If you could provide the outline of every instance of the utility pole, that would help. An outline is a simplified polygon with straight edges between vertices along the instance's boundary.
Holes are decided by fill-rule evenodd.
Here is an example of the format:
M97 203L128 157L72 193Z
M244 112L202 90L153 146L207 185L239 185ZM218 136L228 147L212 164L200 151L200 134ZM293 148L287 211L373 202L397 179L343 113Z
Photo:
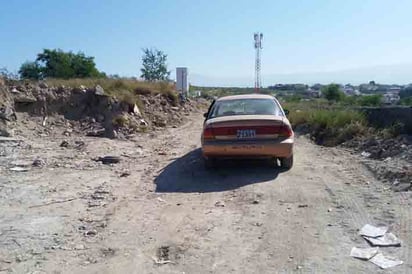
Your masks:
M255 93L259 93L259 89L261 88L261 52L262 46L263 34L258 32L256 33L254 33L254 38L255 44L254 42L255 54Z

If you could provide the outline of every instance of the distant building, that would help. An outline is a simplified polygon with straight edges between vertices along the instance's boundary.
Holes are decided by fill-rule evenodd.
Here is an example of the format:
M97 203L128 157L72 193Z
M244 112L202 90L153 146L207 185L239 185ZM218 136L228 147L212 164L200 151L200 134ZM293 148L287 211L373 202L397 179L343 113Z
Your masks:
M356 96L360 95L360 94L359 90L354 87L351 85L345 85L342 89L345 94L345 95L350 96Z
M383 99L382 99L384 104L396 104L400 101L400 97L399 94L401 89L397 87L391 87L393 88L389 88L389 90L383 95Z
M321 90L317 90L310 88L307 89L307 94L309 97L316 98L320 98L322 94Z

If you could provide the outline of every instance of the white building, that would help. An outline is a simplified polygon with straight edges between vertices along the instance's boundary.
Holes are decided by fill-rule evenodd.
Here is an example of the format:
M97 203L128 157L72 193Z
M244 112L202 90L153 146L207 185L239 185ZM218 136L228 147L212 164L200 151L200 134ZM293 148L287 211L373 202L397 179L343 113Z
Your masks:
M176 90L183 94L184 96L188 96L189 85L188 78L188 69L185 67L177 67L176 70Z

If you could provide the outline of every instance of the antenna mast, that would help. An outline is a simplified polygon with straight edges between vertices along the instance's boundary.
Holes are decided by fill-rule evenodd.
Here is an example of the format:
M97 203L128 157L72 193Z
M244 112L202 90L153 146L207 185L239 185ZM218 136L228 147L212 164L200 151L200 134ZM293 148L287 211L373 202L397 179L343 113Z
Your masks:
M261 88L261 52L262 46L263 34L258 32L256 33L254 33L254 38L255 44L254 42L255 54L255 93L259 93L259 89Z

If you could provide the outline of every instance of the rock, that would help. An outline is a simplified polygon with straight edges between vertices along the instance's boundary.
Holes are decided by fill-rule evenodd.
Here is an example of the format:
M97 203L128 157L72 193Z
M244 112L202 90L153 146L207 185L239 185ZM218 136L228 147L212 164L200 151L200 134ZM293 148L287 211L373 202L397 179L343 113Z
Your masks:
M99 85L98 84L95 88L95 92L94 92L96 95L103 96L105 95L105 92L103 88Z
M167 124L165 120L157 120L154 122L155 126L162 127L166 127Z
M70 136L73 131L71 128L66 129L63 133L63 135L68 136Z
M141 119L139 120L140 126L148 126L148 124L144 119Z
M63 143L60 144L60 147L65 147L66 149L69 145L68 141L65 140L61 142Z
M140 117L141 115L141 113L139 108L135 103L133 107L132 113L135 114L135 115Z
M218 201L215 203L215 207L225 207L225 203L220 201Z
M105 131L107 130L103 129L99 129L101 130L94 130L86 133L86 136L93 137L104 137L105 135Z
M41 159L37 159L33 161L32 166L37 167L43 167L45 165L45 161Z
M14 102L17 103L32 103L37 102L37 99L30 93L31 94L18 93L20 94L16 94L12 97L14 97Z
M6 106L0 107L0 119L6 120L7 121L17 120L17 117L14 110L11 106L7 105Z
M87 230L89 231L85 231L84 234L86 236L96 236L97 235L97 231L95 230Z
M129 172L125 172L121 173L122 174L118 177L124 178L122 177L127 177L131 175Z
M412 187L411 183L400 183L392 186L392 190L396 192L402 192L407 191L411 189L412 189Z
M14 86L11 91L11 93L16 93L16 94L20 93L19 89L18 91Z
M9 137L11 137L12 134L7 130L7 128L6 124L2 123L1 119L0 121L0 136Z
M103 163L104 164L112 164L119 163L121 159L119 158L121 157L111 156L103 156L105 157L100 157L95 160L95 161L99 161Z

